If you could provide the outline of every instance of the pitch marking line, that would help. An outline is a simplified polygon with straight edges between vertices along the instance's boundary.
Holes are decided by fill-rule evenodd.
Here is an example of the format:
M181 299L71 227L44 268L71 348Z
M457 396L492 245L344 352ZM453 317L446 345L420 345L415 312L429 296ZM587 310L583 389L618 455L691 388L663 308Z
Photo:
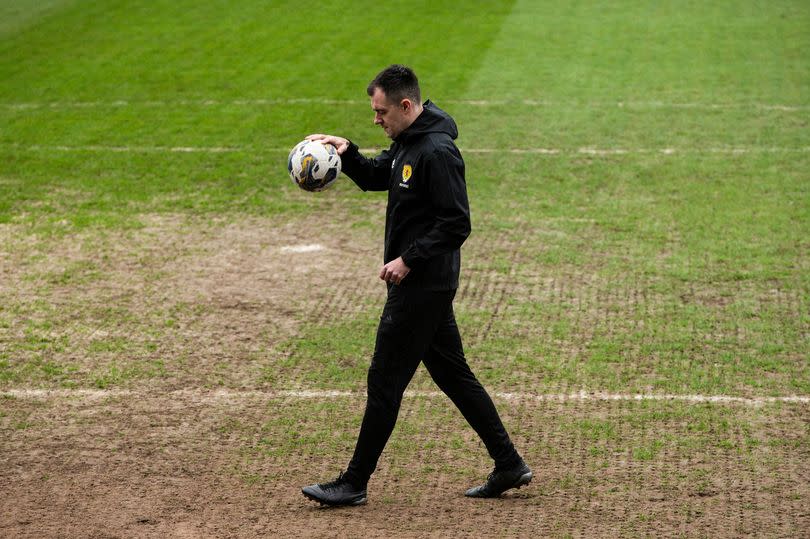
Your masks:
M305 104L344 105L368 105L368 100L316 98L241 99L229 100L203 99L195 100L156 100L134 101L123 100L103 101L71 101L0 103L0 107L12 110L63 109L147 107L176 107L191 106L204 107L227 106L271 106ZM498 100L484 99L443 99L441 103L479 107L523 105L529 107L566 108L676 109L723 110L755 110L789 112L810 110L810 105L796 105L757 103L711 103L644 101L588 102L584 103L570 102L559 102L531 99Z
M462 152L473 154L498 154L565 155L614 156L638 154L680 155L695 154L720 154L737 155L763 153L810 153L810 146L805 147L730 147L686 148L604 148L582 147L574 149L550 148L460 148ZM25 146L18 144L10 144L13 148L25 151L66 152L152 153L209 153L213 154L226 153L288 153L290 148L273 147L261 148L232 147L150 146L106 146L96 145L76 146L54 145L35 145ZM362 153L375 153L382 150L379 148L360 148Z
M76 146L54 145L46 146L40 145L22 146L15 144L13 146L19 149L31 151L76 152L99 152L122 153L227 153L251 151L243 148L227 147L187 147L183 146L179 147L159 146L106 146L96 145ZM275 149L263 151L281 151L281 148Z
M810 404L810 396L741 397L722 395L631 394L578 391L580 392L539 394L516 392L492 392L492 396L498 399L508 401L560 402L615 401L672 401L692 403L739 404L747 406L760 406L765 404L782 403ZM174 391L161 395L171 398L172 396L192 398L199 401L212 401L277 398L305 399L365 398L365 392L330 390L281 390L261 391L217 390L211 391L191 389ZM42 399L63 397L96 400L111 397L125 397L129 396L144 398L153 395L148 392L124 390L65 389L10 389L0 391L0 396L25 399ZM406 397L437 398L445 398L444 393L437 391L409 391L405 393Z

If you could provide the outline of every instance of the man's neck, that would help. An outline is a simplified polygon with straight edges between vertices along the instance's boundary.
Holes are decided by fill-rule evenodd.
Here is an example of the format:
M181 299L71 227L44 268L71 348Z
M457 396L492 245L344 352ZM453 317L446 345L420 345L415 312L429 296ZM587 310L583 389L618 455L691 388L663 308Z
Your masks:
M414 106L412 114L412 116L409 123L403 130L408 129L416 120L421 114L422 113L424 109L423 105L420 104L418 107Z

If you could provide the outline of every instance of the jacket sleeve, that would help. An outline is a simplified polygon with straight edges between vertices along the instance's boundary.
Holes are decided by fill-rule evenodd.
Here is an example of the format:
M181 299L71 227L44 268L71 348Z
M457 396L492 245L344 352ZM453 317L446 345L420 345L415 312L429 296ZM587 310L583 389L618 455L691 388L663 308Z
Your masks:
M367 158L360 153L358 146L351 141L349 147L341 157L341 163L342 171L346 174L364 191L387 191L389 187L390 170L393 157L391 149L385 150L378 156L374 158Z
M406 265L411 268L417 267L430 258L459 249L471 232L471 226L469 206L464 175L464 165L460 155L447 151L435 150L425 162L426 172L423 177L430 178L428 189L430 203L435 213L435 221L425 234L415 239L401 256Z

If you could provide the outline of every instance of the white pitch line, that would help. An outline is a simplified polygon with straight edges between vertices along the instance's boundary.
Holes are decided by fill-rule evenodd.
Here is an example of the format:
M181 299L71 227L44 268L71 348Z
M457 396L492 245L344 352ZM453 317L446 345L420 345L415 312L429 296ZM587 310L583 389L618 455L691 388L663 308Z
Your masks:
M368 105L368 100L360 99L339 99L319 97L310 98L262 98L223 100L213 99L148 100L138 101L124 100L25 102L10 102L0 103L0 107L12 110L30 110L47 109L52 110L71 109L144 107L155 108L196 106L197 107L243 106L252 107L306 104L343 105ZM598 109L596 108L645 109L753 110L792 112L810 110L810 105L805 105L766 103L718 103L639 101L592 102L558 102L534 99L442 99L441 103L477 107L510 106L521 105L529 107Z
M752 103L688 103L690 102L677 103L659 102L654 101L650 102L619 102L614 105L620 108L664 108L687 109L707 109L711 110L736 109L748 109L767 110L791 112L795 111L810 110L810 106L804 105L795 105Z
M369 104L366 100L317 98L294 98L290 99L251 99L217 100L212 99L198 100L157 100L135 101L118 100L112 101L70 101L40 102L0 103L0 107L15 110L25 110L48 109L55 110L66 109L111 108L144 107L150 108L183 107L195 106L200 107L233 106L270 106L300 104L350 105Z
M810 146L805 147L717 147L695 148L595 148L591 147L567 148L460 148L462 152L472 154L502 154L506 153L536 155L572 155L613 156L643 154L676 155L703 154L718 154L739 155L763 153L810 153ZM261 153L288 153L290 148L274 147L255 147L155 146L118 146L84 145L69 146L65 145L30 145L10 144L12 148L25 151L60 152L158 153L235 153L239 152L256 154ZM362 153L375 153L382 150L379 148L360 148Z
M365 398L365 392L334 390L272 390L266 391L252 390L204 390L198 389L178 390L167 393L155 393L117 389L107 390L81 389L9 389L0 391L0 397L8 397L24 399L77 398L88 400L97 400L105 398L134 396L141 399L153 396L174 397L187 397L202 401L285 398L302 399ZM726 395L670 394L656 394L652 393L630 394L580 391L567 393L492 392L492 396L499 400L512 401L559 402L616 401L669 401L691 403L738 404L750 406L779 403L810 404L810 396L778 396L744 397ZM430 398L447 398L441 391L412 391L408 390L405 397Z
M77 146L55 145L36 145L26 146L14 145L14 147L28 151L79 152L95 152L126 153L227 153L245 151L245 149L230 147L197 147L183 146L179 147L163 146L113 146L91 145Z
M463 148L460 150L466 153L488 154L503 153L505 152L519 154L532 154L551 155L555 155L566 152L565 150L549 148L533 148L521 149L515 148L511 149L481 148Z

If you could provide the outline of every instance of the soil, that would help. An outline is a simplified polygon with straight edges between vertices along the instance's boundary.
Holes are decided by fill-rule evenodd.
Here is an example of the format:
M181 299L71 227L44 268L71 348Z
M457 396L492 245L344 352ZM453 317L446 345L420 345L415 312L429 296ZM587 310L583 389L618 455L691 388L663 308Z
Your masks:
M484 480L491 464L483 447L449 402L438 395L406 398L395 433L369 486L369 503L363 507L323 509L301 496L301 485L333 479L349 458L364 404L362 392L326 398L275 394L257 382L253 354L268 358L267 347L293 336L313 317L326 323L347 319L382 301L384 289L376 278L380 255L379 231L361 227L345 232L353 218L311 215L305 221L262 220L203 223L172 217L145 217L144 229L100 237L93 233L56 242L21 236L11 226L1 229L0 298L14 309L0 344L21 341L40 316L41 338L67 336L65 346L49 348L49 361L77 364L76 377L116 363L115 352L90 354L85 351L121 336L137 353L172 359L167 376L129 379L124 390L87 386L50 393L20 391L29 386L53 384L7 381L0 388L0 537L593 537L642 536L675 537L805 537L810 526L810 449L807 442L810 411L804 403L768 405L517 400L495 400L515 442L536 474L531 485L494 500L466 500L464 490ZM535 299L567 300L566 278L581 279L582 275L547 277L523 274L526 241L506 234L489 242L471 237L465 283L457 298L472 316L482 312L482 322L464 336L473 347L493 334L492 318L505 316L525 325L525 315L510 312L509 298L521 290ZM283 247L321 243L323 250L297 254ZM484 255L503 258L505 266L474 264ZM508 390L531 393L536 377ZM21 346L12 353L27 361L33 352ZM171 329L148 340L151 329L171 325ZM583 332L594 314L582 309ZM431 384L420 374L414 386ZM218 372L220 390L210 387Z
M96 398L64 396L4 399L0 461L0 537L382 537L693 536L736 537L743 536L798 537L810 530L808 448L788 443L750 452L743 451L747 437L794 440L808 420L805 406L787 406L777 413L746 407L733 412L750 418L755 431L733 430L729 448L709 447L698 452L666 443L655 457L647 460L633 451L559 427L562 416L571 424L606 417L621 426L623 417L636 413L637 403L532 403L513 407L500 403L505 422L514 427L513 437L536 473L531 485L493 500L465 499L463 490L485 479L488 464L484 449L443 399L408 398L397 430L369 486L369 503L364 507L325 509L303 498L300 486L333 478L350 455L350 443L331 444L325 424L351 439L363 404L362 395L338 399L326 416L318 403L262 396L259 392L220 394L204 392L143 393ZM655 433L619 427L619 438L628 435L631 445L644 445ZM654 426L674 436L689 436L689 426L675 419ZM296 443L296 431L320 433L309 445ZM285 418L293 418L293 431L283 429ZM458 438L446 444L450 432Z

